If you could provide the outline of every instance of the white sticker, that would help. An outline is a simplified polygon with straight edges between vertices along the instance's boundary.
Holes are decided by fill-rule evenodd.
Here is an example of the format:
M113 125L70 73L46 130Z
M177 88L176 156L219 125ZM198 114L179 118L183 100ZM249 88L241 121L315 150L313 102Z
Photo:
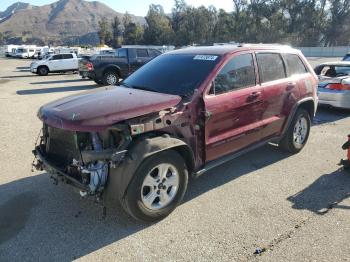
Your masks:
M197 55L192 59L197 60L203 60L210 61L214 61L216 60L218 56L208 55Z

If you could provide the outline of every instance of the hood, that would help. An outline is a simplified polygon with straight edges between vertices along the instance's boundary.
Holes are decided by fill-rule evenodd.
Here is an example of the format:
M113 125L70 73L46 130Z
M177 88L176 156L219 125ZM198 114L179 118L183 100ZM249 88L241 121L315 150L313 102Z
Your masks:
M121 121L159 111L176 106L182 100L179 96L127 88L120 86L111 86L109 87L103 87L75 95L66 97L52 102L45 105L39 109L38 116L41 120L50 126L71 131L98 131L103 130L112 125Z
M40 61L35 61L30 64L31 66L32 68L32 66L44 64L46 61L47 60L38 60Z

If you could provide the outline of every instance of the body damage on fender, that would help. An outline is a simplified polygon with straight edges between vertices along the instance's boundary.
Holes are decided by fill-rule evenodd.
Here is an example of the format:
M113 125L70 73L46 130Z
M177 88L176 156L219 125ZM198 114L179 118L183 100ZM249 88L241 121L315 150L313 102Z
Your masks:
M133 174L128 169L135 169L138 165L134 160L144 158L144 150L140 148L139 140L149 141L146 147L148 152L163 150L180 145L184 147L192 143L193 140L187 139L183 142L181 142L185 137L189 138L193 137L193 129L191 128L190 117L175 107L172 107L159 112L133 118L114 125L103 131L98 132L94 131L89 132L71 131L64 130L51 127L44 123L42 134L40 141L33 152L36 157L36 162L32 165L39 170L46 170L51 171L51 176L56 182L61 181L72 184L80 189L81 196L96 196L99 200L107 189L110 191L108 201L117 197L119 198L123 196L115 193L123 191L121 187L125 190L132 176L124 173ZM153 138L160 135L167 140L162 141L160 146L158 139L156 145L149 147ZM106 189L107 180L116 181ZM193 158L191 153L189 157L192 166ZM187 152L193 152L188 147ZM169 140L171 136L174 140ZM124 161L127 157L128 161Z

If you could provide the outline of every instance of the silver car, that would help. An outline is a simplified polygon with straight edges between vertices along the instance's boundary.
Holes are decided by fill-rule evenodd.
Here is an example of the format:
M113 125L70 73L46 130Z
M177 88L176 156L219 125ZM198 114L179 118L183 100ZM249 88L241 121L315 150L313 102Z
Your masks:
M338 61L332 62L324 63L316 67L314 70L319 79L318 92L319 104L329 105L334 107L341 108L346 108L350 109L350 61Z

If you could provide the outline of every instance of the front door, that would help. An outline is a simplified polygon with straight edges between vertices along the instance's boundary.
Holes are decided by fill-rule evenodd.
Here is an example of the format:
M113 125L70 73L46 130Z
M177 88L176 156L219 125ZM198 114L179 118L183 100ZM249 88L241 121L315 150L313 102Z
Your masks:
M206 161L214 160L219 157L239 150L257 141L261 140L261 130L263 125L262 116L263 111L262 104L263 93L261 88L257 83L257 67L252 53L239 53L233 55L223 66L215 78L210 92L204 96L206 122L205 127Z
M62 70L62 55L58 54L59 55L53 55L48 62L48 64L51 72L52 71L57 71Z

